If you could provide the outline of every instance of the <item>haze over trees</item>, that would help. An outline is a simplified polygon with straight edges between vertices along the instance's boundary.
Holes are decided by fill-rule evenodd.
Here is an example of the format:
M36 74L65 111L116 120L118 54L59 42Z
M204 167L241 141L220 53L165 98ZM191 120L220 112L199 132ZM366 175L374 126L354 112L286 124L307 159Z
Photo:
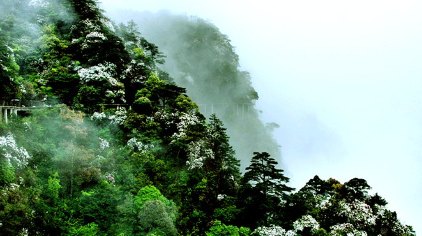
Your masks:
M2 235L326 235L415 235L411 227L401 224L395 212L388 209L386 200L376 194L369 194L369 186L364 179L355 178L343 184L333 179L322 180L316 176L297 192L289 186L288 179L277 164L276 158L264 151L250 153L251 162L243 175L224 123L217 115L205 116L183 88L158 66L165 59L159 48L145 39L135 24L117 25L107 19L94 0L8 0L0 2L0 59L1 105L11 105L11 99L18 99L23 106L33 108L10 118L10 123L0 122L0 231ZM237 61L229 69L219 72L222 76L237 68ZM251 107L254 99L243 94L237 99L246 99Z
M252 86L249 73L241 69L239 65L239 59L227 36L222 34L217 27L202 19L194 17L178 16L165 13L153 14L143 13L138 15L132 15L135 22L139 22L146 38L158 46L166 56L165 64L159 66L171 75L176 83L188 89L187 93L198 105L201 112L207 115L214 113L218 115L227 127L227 132L231 138L230 142L236 151L236 155L242 162L242 170L247 166L252 153L256 151L265 151L272 155L275 159L280 160L279 146L272 136L272 129L277 127L277 124L264 124L259 117L259 112L254 105L258 98L258 94Z

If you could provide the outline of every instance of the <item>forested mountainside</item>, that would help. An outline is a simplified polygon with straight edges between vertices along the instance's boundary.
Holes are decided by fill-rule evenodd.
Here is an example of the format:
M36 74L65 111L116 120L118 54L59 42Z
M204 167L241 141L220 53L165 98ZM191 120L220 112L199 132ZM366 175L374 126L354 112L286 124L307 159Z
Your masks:
M279 125L275 124L264 124L259 117L259 112L254 105L258 98L258 94L251 85L250 75L246 71L242 71L239 66L239 59L229 39L219 31L217 27L206 21L195 17L172 15L164 12L159 14L150 14L146 13L127 15L133 17L133 21L142 26L142 32L145 38L157 45L166 56L165 64L158 66L168 72L177 84L187 88L187 94L197 103L202 114L209 115L215 112L225 125L232 145L236 152L236 157L241 160L241 166L247 165L250 159L250 154L256 151L265 151L269 153L276 159L280 159L279 146L273 138L271 131Z
M3 0L0 4L0 96L2 116L0 124L0 235L258 235L415 235L411 227L401 224L396 213L388 209L386 199L368 192L370 188L364 179L355 178L343 184L333 179L322 180L316 176L297 192L289 186L289 181L270 154L261 150L250 154L251 161L243 174L222 122L216 115L204 116L182 87L157 66L165 58L158 47L144 39L135 24L115 25L106 18L95 0ZM16 108L17 114L8 114L7 109ZM247 77L238 78L248 84Z

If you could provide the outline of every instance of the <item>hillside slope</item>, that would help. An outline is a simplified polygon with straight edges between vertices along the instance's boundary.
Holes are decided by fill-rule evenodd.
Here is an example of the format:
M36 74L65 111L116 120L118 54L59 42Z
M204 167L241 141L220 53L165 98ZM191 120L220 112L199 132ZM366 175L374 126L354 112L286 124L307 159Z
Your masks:
M288 185L289 178L285 176L275 159L263 149L251 154L251 162L242 175L223 123L215 114L206 118L186 93L186 89L175 84L170 76L157 66L164 59L158 47L145 39L133 24L118 26L109 21L98 7L95 0L51 0L47 1L7 0L0 3L0 76L2 109L17 102L26 108L24 113L10 114L10 122L0 121L0 231L2 235L324 235L415 235L411 227L400 223L395 212L386 209L387 202L379 196L368 194L369 185L362 179L353 179L343 184L331 179L325 181L315 177L303 188L296 192Z

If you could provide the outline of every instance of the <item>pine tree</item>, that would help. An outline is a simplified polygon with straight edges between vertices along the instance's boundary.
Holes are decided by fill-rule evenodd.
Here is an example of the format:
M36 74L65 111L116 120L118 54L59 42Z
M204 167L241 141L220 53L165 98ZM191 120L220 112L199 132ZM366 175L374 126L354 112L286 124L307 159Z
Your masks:
M287 194L294 189L284 184L290 181L288 177L284 176L283 170L276 167L278 162L265 152L255 152L250 165L247 169L242 180L242 189L240 199L241 200L240 204L243 208L243 220L246 225L253 228L257 226L267 225L275 215L279 214L277 211L282 204Z
M207 160L209 166L213 173L216 187L218 194L234 194L236 191L236 182L238 182L240 178L240 174L239 170L240 162L239 160L235 158L235 153L233 149L229 143L229 138L226 133L226 128L224 128L222 121L218 119L214 113L210 118L210 123L208 127L209 143L214 154L214 158Z

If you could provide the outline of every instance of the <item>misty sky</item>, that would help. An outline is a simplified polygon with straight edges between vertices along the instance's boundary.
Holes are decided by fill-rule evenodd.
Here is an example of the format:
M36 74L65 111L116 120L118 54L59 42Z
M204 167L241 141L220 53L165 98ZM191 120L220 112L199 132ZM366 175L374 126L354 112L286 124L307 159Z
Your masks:
M323 0L274 1L230 0L180 0L101 0L113 20L118 20L117 10L146 11L156 12L164 9L171 12L198 16L210 21L232 40L240 59L242 69L251 72L253 84L260 96L258 107L263 113L264 121L277 123L281 126L274 134L282 148L283 165L294 187L299 187L316 174L325 179L332 177L342 181L357 177L366 179L375 192L386 198L391 209L397 211L400 219L413 226L417 232L422 232L422 205L419 200L422 194L422 17L422 1L357 0L353 1Z

